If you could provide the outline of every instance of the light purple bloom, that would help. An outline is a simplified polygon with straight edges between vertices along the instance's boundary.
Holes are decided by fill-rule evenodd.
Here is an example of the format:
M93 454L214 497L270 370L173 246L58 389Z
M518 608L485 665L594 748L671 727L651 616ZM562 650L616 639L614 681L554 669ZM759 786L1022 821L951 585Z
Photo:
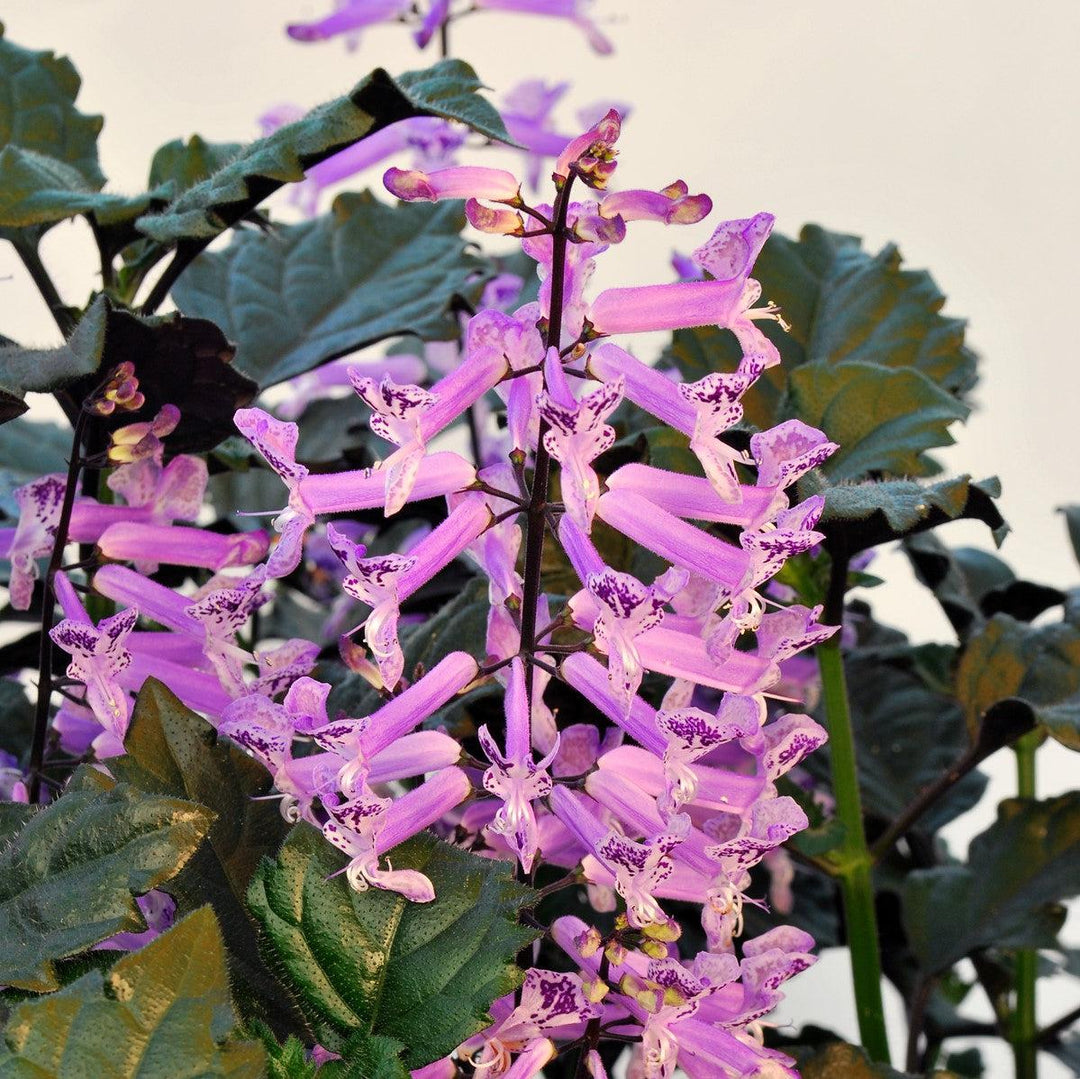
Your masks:
M359 892L371 886L400 893L415 902L429 902L436 897L430 880L419 871L384 869L379 865L380 856L433 823L467 798L472 789L467 776L460 768L450 767L437 772L425 782L394 801L388 798L380 798L370 793L335 806L326 806L331 818L323 825L323 833L329 841L347 854L350 860L345 872L350 885Z
M779 363L778 351L754 324L755 319L779 320L778 311L770 306L753 308L760 295L760 285L748 278L755 260L771 230L774 218L769 214L758 214L754 218L724 222L718 227L709 241L694 253L694 259L713 275L713 279L638 287L609 289L599 295L590 310L590 320L599 333L608 334L717 325L731 329L739 339L746 361L757 371Z
M291 39L307 43L325 40L341 34L350 34L349 48L355 48L359 40L359 31L378 23L402 18L412 9L412 0L335 0L335 9L331 14L313 22L290 24L286 29Z
M52 640L72 656L66 673L85 684L87 703L102 726L122 743L132 713L130 699L116 678L131 664L131 654L124 646L125 640L134 628L139 615L138 609L130 608L93 624L65 575L61 573L56 576L53 586L67 616L49 632Z
M612 44L600 31L586 13L592 0L475 0L476 7L485 9L539 15L565 19L584 32L592 49L602 55L610 54L613 50Z
M599 483L591 462L615 443L615 430L604 422L622 400L622 382L617 380L604 384L578 401L570 392L557 350L551 348L545 364L548 390L537 397L537 408L550 427L544 436L544 445L551 457L562 465L562 493L568 516L585 532L590 531L599 493Z
M478 737L491 765L484 773L483 783L486 790L502 800L503 804L488 827L491 832L502 836L516 853L524 873L529 873L538 851L538 838L536 818L531 802L549 795L553 784L546 770L558 751L558 735L554 747L538 762L534 762L531 744L531 726L526 692L524 667L520 659L514 659L505 696L506 733L505 754L500 752L486 725L479 728Z

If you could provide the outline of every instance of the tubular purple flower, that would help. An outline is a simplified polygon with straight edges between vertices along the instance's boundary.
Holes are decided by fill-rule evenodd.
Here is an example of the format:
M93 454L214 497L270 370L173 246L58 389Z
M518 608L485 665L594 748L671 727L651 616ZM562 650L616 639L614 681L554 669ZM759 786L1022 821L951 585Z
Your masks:
M545 365L549 390L537 397L537 408L550 427L544 435L544 445L551 457L562 465L562 491L567 516L586 533L590 531L599 496L599 481L590 463L614 444L616 430L603 422L619 405L622 395L622 381L617 379L605 384L579 401L575 401L568 388L557 350L552 347Z
M145 560L151 554L156 563L180 566L200 567L216 571L230 566L254 564L265 556L269 543L267 534L263 530L226 535L195 528L127 522L110 525L100 536L96 545L107 558L123 561Z
M132 658L130 666L119 675L120 684L127 690L138 693L147 677L153 677L166 684L187 707L211 717L219 717L234 697L222 687L217 675L194 669L188 664L157 656L151 648L144 649L139 638L147 635L132 634L128 639Z
M685 804L717 812L740 814L746 811L762 796L766 786L764 777L747 775L729 769L694 763L685 766L693 784L693 794ZM619 746L602 755L598 762L600 769L612 769L627 782L631 782L651 797L662 801L671 784L671 779L663 761L653 752L634 746Z
M20 510L20 515L7 554L12 566L9 588L12 607L17 610L28 610L31 602L34 582L38 577L37 560L51 554L66 486L66 477L60 473L46 475L14 490L13 496Z
M334 807L326 806L331 818L322 827L327 839L350 857L345 876L356 891L364 891L370 886L398 892L415 902L430 902L436 896L429 878L414 870L381 869L378 857L435 822L469 796L472 786L461 768L451 767L437 772L423 784L394 801L367 795Z
M462 500L445 520L414 546L409 557L392 554L365 559L365 546L353 542L331 525L327 528L327 539L350 574L341 583L345 591L373 608L364 624L366 640L378 664L384 685L393 688L401 677L404 662L397 631L400 603L424 584L474 542L491 523L491 513L483 499L474 497Z
M501 753L485 725L479 728L478 737L491 766L485 771L483 778L484 789L504 802L487 830L504 838L517 855L523 871L529 873L538 851L539 841L536 817L532 805L533 801L547 796L552 791L552 781L546 770L558 752L559 740L557 735L552 749L538 762L533 761L530 717L525 685L524 666L520 658L514 658L505 694L506 754Z
M640 496L618 488L601 496L596 504L596 511L602 520L656 554L700 576L730 588L736 588L745 576L750 560L746 552L709 534L671 514Z
M315 741L322 747L347 757L374 758L418 726L464 688L477 676L478 667L474 658L463 652L452 652L422 677L369 716L361 719L344 719L333 722L315 732Z
M407 354L395 354L385 357L356 359L349 357L328 363L294 378L283 384L289 395L276 406L276 413L282 420L295 421L310 403L332 395L337 388L352 385L352 372L378 380L387 375L398 383L416 383L424 378L427 370L425 363L419 356Z
M770 429L750 436L751 453L758 467L758 487L785 489L814 468L819 466L840 447L830 441L824 433L795 418L784 422Z
M754 319L780 320L778 311L772 307L752 308L760 295L760 286L748 278L752 266L772 227L773 215L759 214L753 218L724 222L718 227L709 241L695 252L693 258L713 274L714 279L608 290L598 296L590 311L590 320L598 332L606 334L717 325L731 329L739 339L745 358L752 359L755 370L773 366L779 362L779 352L754 325Z
M606 55L613 51L613 45L599 30L585 12L592 0L474 0L476 7L491 10L564 18L584 32L592 49L599 54Z
M172 590L126 567L117 565L107 565L99 569L94 575L92 582L95 591L119 604L138 607L145 617L166 627L199 638L203 636L200 625L187 611L191 601Z
M563 679L641 745L657 756L664 754L666 743L656 724L656 711L642 699L635 695L627 712L620 697L616 695L605 668L595 659L583 653L575 653L565 658L560 668Z
M381 751L369 761L366 781L373 785L416 776L452 765L457 764L461 756L461 746L454 738L439 731L427 730L404 735ZM349 792L343 782L342 790Z
M345 0L337 4L337 9L329 15L313 22L291 24L286 27L287 35L294 40L306 43L325 40L344 33L354 34L361 29L382 22L401 18L412 8L412 0Z
M657 192L645 190L632 190L608 194L600 204L600 213L605 217L620 217L625 221L650 220L670 224L695 224L711 213L712 201L706 194L690 195L687 185L681 179L676 181Z
M282 538L266 563L270 577L284 576L299 565L304 535L318 514L338 514L374 508L385 503L386 479L378 470L367 469L333 474L309 475L308 469L294 461L298 432L296 424L281 422L260 409L243 409L235 414L234 423L289 488L289 504L273 521ZM475 479L475 468L457 454L445 452L428 455L419 463L409 500L418 500L444 495L469 486Z
M514 205L520 205L519 182L515 176L505 170L473 166L457 166L428 173L391 167L384 175L383 182L388 191L403 201L427 201L434 202L446 199L474 198Z
M733 524L756 530L774 517L778 509L787 505L785 496L777 506L777 493L771 489L744 485L741 489L741 497L735 502L726 502L707 479L636 463L620 466L605 481L609 492L624 492L644 499L670 514L693 520Z
M446 21L449 14L449 0L429 0L428 9L419 28L413 33L414 41L420 49L425 48L435 34Z
M58 574L55 579L66 609L72 609L77 617L66 617L49 632L53 642L70 654L71 660L67 669L67 675L82 682L86 690L86 702L104 728L122 742L130 718L132 702L116 678L132 663L131 653L123 646L139 616L138 609L130 608L100 621L96 626L91 622L63 574Z
M693 433L696 416L695 408L679 391L679 384L655 368L644 363L622 348L608 341L592 349L587 360L587 372L593 377L605 382L619 378L623 379L625 396L634 403L665 423L689 436Z
M668 822L667 829L644 843L637 843L603 826L584 806L579 796L563 787L556 787L548 798L553 813L577 836L580 841L614 877L616 890L626 900L628 921L635 929L669 921L652 894L670 875L672 870L671 852L689 835L690 817L678 814Z

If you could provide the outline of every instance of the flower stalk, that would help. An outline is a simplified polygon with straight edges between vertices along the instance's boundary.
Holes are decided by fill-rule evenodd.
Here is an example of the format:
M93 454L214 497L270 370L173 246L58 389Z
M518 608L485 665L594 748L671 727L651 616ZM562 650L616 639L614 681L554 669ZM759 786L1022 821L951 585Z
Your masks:
M841 863L838 871L852 970L852 977L861 1042L874 1061L890 1062L881 991L881 964L872 875L873 862L865 834L858 781L856 752L839 633L817 646L817 654L829 741L833 791L836 802L836 813L843 826L843 840L838 853ZM833 560L828 600L824 617L827 623L840 625L843 615L843 595L849 559L838 553Z
M1013 1049L1015 1073L1016 1079L1036 1079L1038 1071L1037 1058L1037 1043L1038 1033L1036 1009L1036 989L1038 954L1035 949L1021 949L1016 952L1015 993L1015 1006L1009 1034ZM1017 793L1020 798L1032 799L1036 797L1036 753L1040 737L1039 732L1030 732L1018 741L1015 747L1017 770Z

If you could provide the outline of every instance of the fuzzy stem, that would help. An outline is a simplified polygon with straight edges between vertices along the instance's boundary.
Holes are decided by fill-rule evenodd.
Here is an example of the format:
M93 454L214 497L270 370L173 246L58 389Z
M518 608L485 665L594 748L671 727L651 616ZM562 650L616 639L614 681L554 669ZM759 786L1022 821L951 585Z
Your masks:
M1010 1026L1010 1039L1013 1049L1016 1079L1037 1079L1037 1045L1036 988L1038 953L1033 949L1021 949L1016 952L1016 981L1015 1008ZM1017 787L1019 798L1036 798L1036 752L1039 736L1035 731L1024 736L1015 747L1017 763Z
M550 475L550 457L543 443L547 425L541 422L534 462L533 482L526 514L527 519L520 631L520 653L531 658L536 648L536 624ZM560 340L562 325L567 239L566 228L570 192L574 177L572 170L558 195L554 214L550 309L544 344L546 349ZM531 662L526 669L526 695L531 710L534 682Z
M52 689L52 659L53 643L49 634L52 627L55 601L54 590L54 579L61 566L77 489L83 438L90 414L84 407L80 412L74 429L63 502L52 549L43 585L37 692L34 727L29 764L29 783L28 794L30 804L36 804L40 790L41 776L48 725L48 715Z
M872 875L872 862L865 835L857 773L857 761L843 664L839 632L817 648L822 686L822 696L828 730L833 789L837 815L844 828L839 875L852 971L852 977L861 1042L873 1060L889 1063L889 1052L881 993L881 966ZM848 564L847 556L834 554L824 621L840 625L843 617L843 600Z

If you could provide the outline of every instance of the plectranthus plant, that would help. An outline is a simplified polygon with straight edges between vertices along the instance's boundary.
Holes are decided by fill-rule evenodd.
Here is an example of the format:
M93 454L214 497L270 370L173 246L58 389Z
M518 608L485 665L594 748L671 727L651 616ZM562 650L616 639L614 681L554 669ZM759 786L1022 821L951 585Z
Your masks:
M78 112L71 63L0 40L0 229L39 290L64 342L53 349L0 348L0 556L8 570L0 709L0 1075L156 1074L443 1079L678 1079L980 1074L979 1048L1004 1038L1021 1079L1075 1053L1070 1010L1051 1006L1042 976L1071 969L1057 934L1077 884L1078 798L1036 798L1036 752L1047 741L1076 750L1080 657L1075 594L1020 579L995 554L946 547L931 530L966 517L1005 537L993 480L939 479L931 453L966 415L976 362L931 278L812 225L795 241L777 234L769 212L722 220L696 182L640 190L618 152L624 109L605 105L570 136L551 117L568 84L533 80L503 94L500 117L467 64L447 57L453 24L484 10L556 17L611 52L583 2L357 3L287 31L301 42L355 35L380 21L404 22L444 54L435 67L394 77L380 70L312 113L277 109L254 144L165 143L140 195L106 193L94 141L101 121ZM873 618L874 548L897 540L943 609L956 641L919 644ZM832 1033L826 1014L794 1014L786 985L837 946L848 950L860 1047ZM73 216L88 221L100 256L100 287L80 306L62 297L41 256L42 235ZM983 795L980 763L1012 745L1018 790L961 860L939 831ZM646 286L594 288L596 260L667 226L679 255ZM881 980L900 991L909 1012L903 1074L891 1069ZM375 192L342 192L320 216L321 193L380 163L388 167ZM30 391L50 391L69 426L22 419ZM264 200L291 187L308 218L282 225ZM466 143L518 144L462 166ZM658 332L672 335L659 358L642 358ZM988 1000L994 1020L972 1015L968 995ZM1076 548L1080 515L1065 511Z

